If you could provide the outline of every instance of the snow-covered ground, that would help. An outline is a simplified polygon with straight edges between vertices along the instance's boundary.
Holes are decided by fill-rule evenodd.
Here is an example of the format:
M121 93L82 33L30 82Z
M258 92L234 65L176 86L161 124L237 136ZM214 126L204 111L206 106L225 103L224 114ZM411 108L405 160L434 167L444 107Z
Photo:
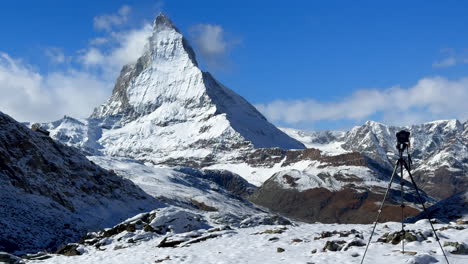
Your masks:
M131 244L118 242L108 244L97 249L93 246L81 246L78 250L84 252L83 255L70 257L56 255L49 259L38 261L28 261L27 263L83 264L87 263L116 264L123 263L127 264L148 263L312 263L360 263L365 247L361 243L366 243L371 231L371 225L306 224L299 224L295 226L261 226L213 232L213 237L199 242L181 244L175 247L158 247L162 240L172 235L155 236L148 240ZM379 224L368 252L364 263L418 263L422 264L435 263L446 263L434 237L430 237L426 240L409 242L405 243L405 248L410 254L401 254L401 244L394 245L375 241L385 233L391 233L400 229L400 223L392 223ZM442 244L450 242L468 243L468 232L467 225L458 225L453 223L449 225L435 224L436 229L447 226L452 227L439 232ZM420 231L424 236L431 233L427 220L423 220L413 224L407 225L407 230ZM447 253L451 264L461 264L468 263L468 256ZM328 241L345 241L341 250L335 251L323 250ZM362 246L349 246L351 241L357 241ZM446 246L445 251L451 251L454 247ZM466 228L460 231L453 228ZM362 234L364 239L356 238Z
M241 201L231 195L215 183L197 177L193 175L178 171L173 168L158 167L148 164L144 164L128 159L124 159L101 156L88 156L88 158L100 166L106 169L112 170L118 175L131 180L141 188L145 192L154 197L162 199L170 203L202 203L215 209L220 212L225 213L235 212L239 216L261 212L252 204Z
M290 128L280 128L284 133L293 138L304 144L308 148L315 148L320 150L323 154L330 155L336 155L345 153L350 152L342 148L342 146L344 143L344 137L347 132L341 131L309 131Z

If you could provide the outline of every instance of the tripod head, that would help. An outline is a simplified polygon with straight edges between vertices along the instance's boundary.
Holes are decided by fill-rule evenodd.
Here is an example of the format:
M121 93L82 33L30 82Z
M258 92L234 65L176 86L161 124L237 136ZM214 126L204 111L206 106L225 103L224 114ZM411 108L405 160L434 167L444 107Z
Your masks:
M397 145L396 147L399 151L401 154L410 144L410 132L403 130L400 131L396 133L397 141Z

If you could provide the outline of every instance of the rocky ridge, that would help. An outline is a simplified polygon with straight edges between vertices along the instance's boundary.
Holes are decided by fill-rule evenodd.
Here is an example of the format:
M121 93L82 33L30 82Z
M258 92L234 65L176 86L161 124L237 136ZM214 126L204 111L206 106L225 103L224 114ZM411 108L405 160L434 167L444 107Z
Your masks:
M0 224L0 251L15 252L25 252L43 249L53 249L59 247L61 243L74 240L85 232L105 227L114 224L139 212L160 206L161 202L149 196L129 180L122 179L113 173L106 171L87 159L80 151L57 142L42 133L33 131L4 114L0 112Z

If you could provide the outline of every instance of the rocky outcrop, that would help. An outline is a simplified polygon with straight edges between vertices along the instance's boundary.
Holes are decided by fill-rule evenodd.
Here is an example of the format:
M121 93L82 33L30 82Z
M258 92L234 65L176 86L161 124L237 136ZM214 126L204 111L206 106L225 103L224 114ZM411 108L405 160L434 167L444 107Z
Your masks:
M112 173L101 168L90 161L79 151L73 148L65 146L43 134L33 131L4 114L0 112L0 251L15 252L26 252L44 249L55 249L63 243L77 238L85 232L111 225L136 213L140 210L157 207L160 203L145 193L130 181L123 179Z

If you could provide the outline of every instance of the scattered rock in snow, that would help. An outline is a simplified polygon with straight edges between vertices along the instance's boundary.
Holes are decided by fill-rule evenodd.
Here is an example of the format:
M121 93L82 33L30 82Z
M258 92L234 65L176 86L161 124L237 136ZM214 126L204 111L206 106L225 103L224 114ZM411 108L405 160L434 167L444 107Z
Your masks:
M192 206L193 204L197 209L210 212L218 211L218 209L214 207L208 205L203 202L200 202L193 199L191 199Z
M345 251L346 251L351 247L361 247L366 246L366 244L362 239L356 238L346 244L343 249Z
M56 251L56 254L59 254L67 256L74 256L83 254L78 250L79 245L77 244L68 244L60 248Z
M354 229L349 230L351 231L323 231L318 237L314 237L314 240L317 240L334 236L335 235L339 235L339 237L349 237L350 235L354 235L354 237L363 239L362 233Z
M286 229L287 231L287 227L279 227L281 228L273 229L268 229L264 231L259 233L254 233L257 234L281 234L285 232Z
M404 239L408 242L417 241L422 241L424 240L428 237L426 236L420 232L416 232L412 230L405 230L404 232L402 231L398 231L391 233L386 233L380 237L377 241L380 242L386 243L390 243L395 245L398 244Z
M168 260L172 259L168 256L167 256L164 258L155 260L154 264L155 263L161 263L167 260Z
M323 251L340 251L343 247L346 242L347 241L341 240L333 240L331 241L327 241L323 249Z
M278 253L281 253L285 251L285 249L278 247L277 250Z
M449 247L448 250L450 253L455 254L464 255L468 255L468 247L466 244L457 242L444 242L444 247Z

